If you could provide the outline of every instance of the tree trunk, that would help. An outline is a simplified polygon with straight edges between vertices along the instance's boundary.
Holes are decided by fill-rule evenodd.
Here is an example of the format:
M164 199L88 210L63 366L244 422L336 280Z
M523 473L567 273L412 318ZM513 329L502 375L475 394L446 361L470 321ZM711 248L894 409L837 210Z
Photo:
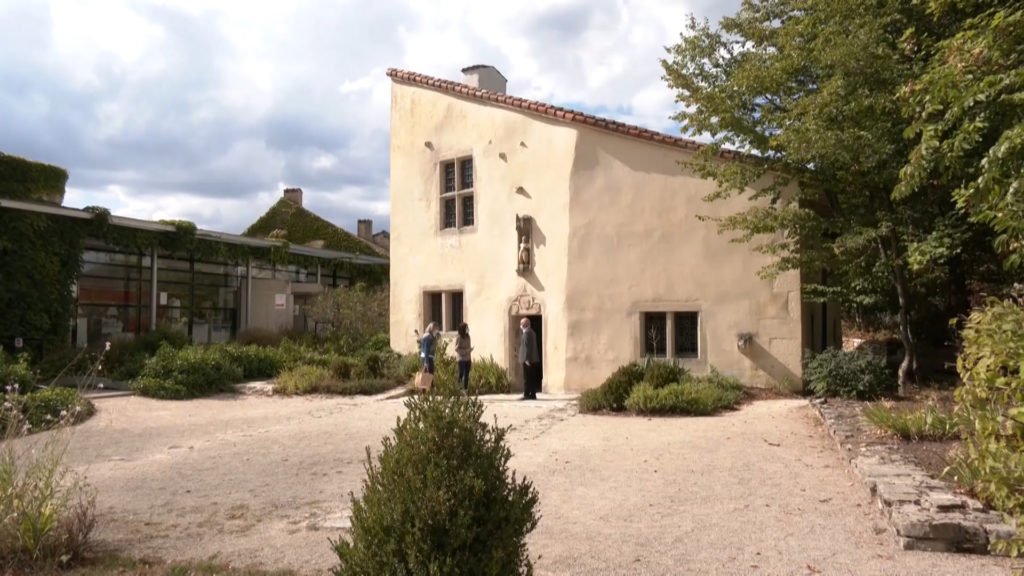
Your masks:
M889 244L888 251L881 237L878 241L879 249L883 260L888 258L893 274L893 279L899 302L899 333L901 342L904 349L904 356L898 371L898 393L902 396L906 395L912 379L916 382L918 377L916 349L910 325L909 300L909 289L904 266L899 257L898 242L894 231L889 231L886 236Z

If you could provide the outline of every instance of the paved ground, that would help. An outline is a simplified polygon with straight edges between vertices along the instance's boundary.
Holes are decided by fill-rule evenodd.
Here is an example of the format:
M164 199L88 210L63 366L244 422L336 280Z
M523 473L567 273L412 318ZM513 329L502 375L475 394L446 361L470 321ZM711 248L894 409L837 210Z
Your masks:
M516 468L534 481L541 495L541 523L529 540L538 575L573 574L708 574L1007 575L1009 563L1000 559L899 551L862 484L850 474L804 400L762 401L725 416L711 418L659 419L581 416L565 398L523 403L504 397L488 400L488 410L514 429L510 439ZM98 415L77 429L70 453L71 463L84 469L99 493L100 539L130 554L177 559L210 557L322 573L334 562L328 540L352 490L359 491L365 446L377 447L403 409L401 400L239 397L174 403L124 396L97 400Z

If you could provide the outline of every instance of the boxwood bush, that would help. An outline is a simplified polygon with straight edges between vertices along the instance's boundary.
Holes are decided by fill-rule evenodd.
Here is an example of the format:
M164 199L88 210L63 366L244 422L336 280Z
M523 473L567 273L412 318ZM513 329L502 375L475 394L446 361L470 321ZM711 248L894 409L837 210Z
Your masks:
M897 390L897 378L895 373L887 364L886 357L861 349L846 351L835 349L828 349L816 355L807 355L803 375L808 390L817 396L846 398L860 400L872 400L892 394Z
M508 430L481 420L485 409L480 399L459 396L457 391L437 391L409 398L405 404L407 410L383 445L375 460L367 447L366 477L360 498L351 494L351 536L332 541L339 563L334 570L334 575L367 575L430 574L458 576L511 576L533 574L526 538L539 522L535 511L540 497L530 481L518 478L508 467L512 454L505 442Z

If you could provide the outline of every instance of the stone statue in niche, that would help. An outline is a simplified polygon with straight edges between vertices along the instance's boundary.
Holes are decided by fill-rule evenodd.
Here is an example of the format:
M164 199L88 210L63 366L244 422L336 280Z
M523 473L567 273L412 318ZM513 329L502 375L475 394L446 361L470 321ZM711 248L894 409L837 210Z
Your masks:
M516 215L516 222L517 238L519 242L517 253L517 271L521 273L532 269L533 261L531 252L532 218L529 216L525 216Z
M529 245L525 236L523 236L520 245L519 250L518 265L520 270L525 270L529 269L530 263Z

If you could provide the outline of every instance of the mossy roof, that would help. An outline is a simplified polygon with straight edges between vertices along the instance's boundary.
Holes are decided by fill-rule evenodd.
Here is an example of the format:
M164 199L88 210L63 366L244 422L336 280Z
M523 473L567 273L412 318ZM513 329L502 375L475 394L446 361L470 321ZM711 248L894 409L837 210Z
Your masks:
M243 235L252 237L267 238L277 230L284 230L287 234L282 238L292 244L306 244L310 242L320 240L324 242L323 248L371 256L382 257L381 253L353 234L335 225L294 202L281 198L262 216L244 231Z

